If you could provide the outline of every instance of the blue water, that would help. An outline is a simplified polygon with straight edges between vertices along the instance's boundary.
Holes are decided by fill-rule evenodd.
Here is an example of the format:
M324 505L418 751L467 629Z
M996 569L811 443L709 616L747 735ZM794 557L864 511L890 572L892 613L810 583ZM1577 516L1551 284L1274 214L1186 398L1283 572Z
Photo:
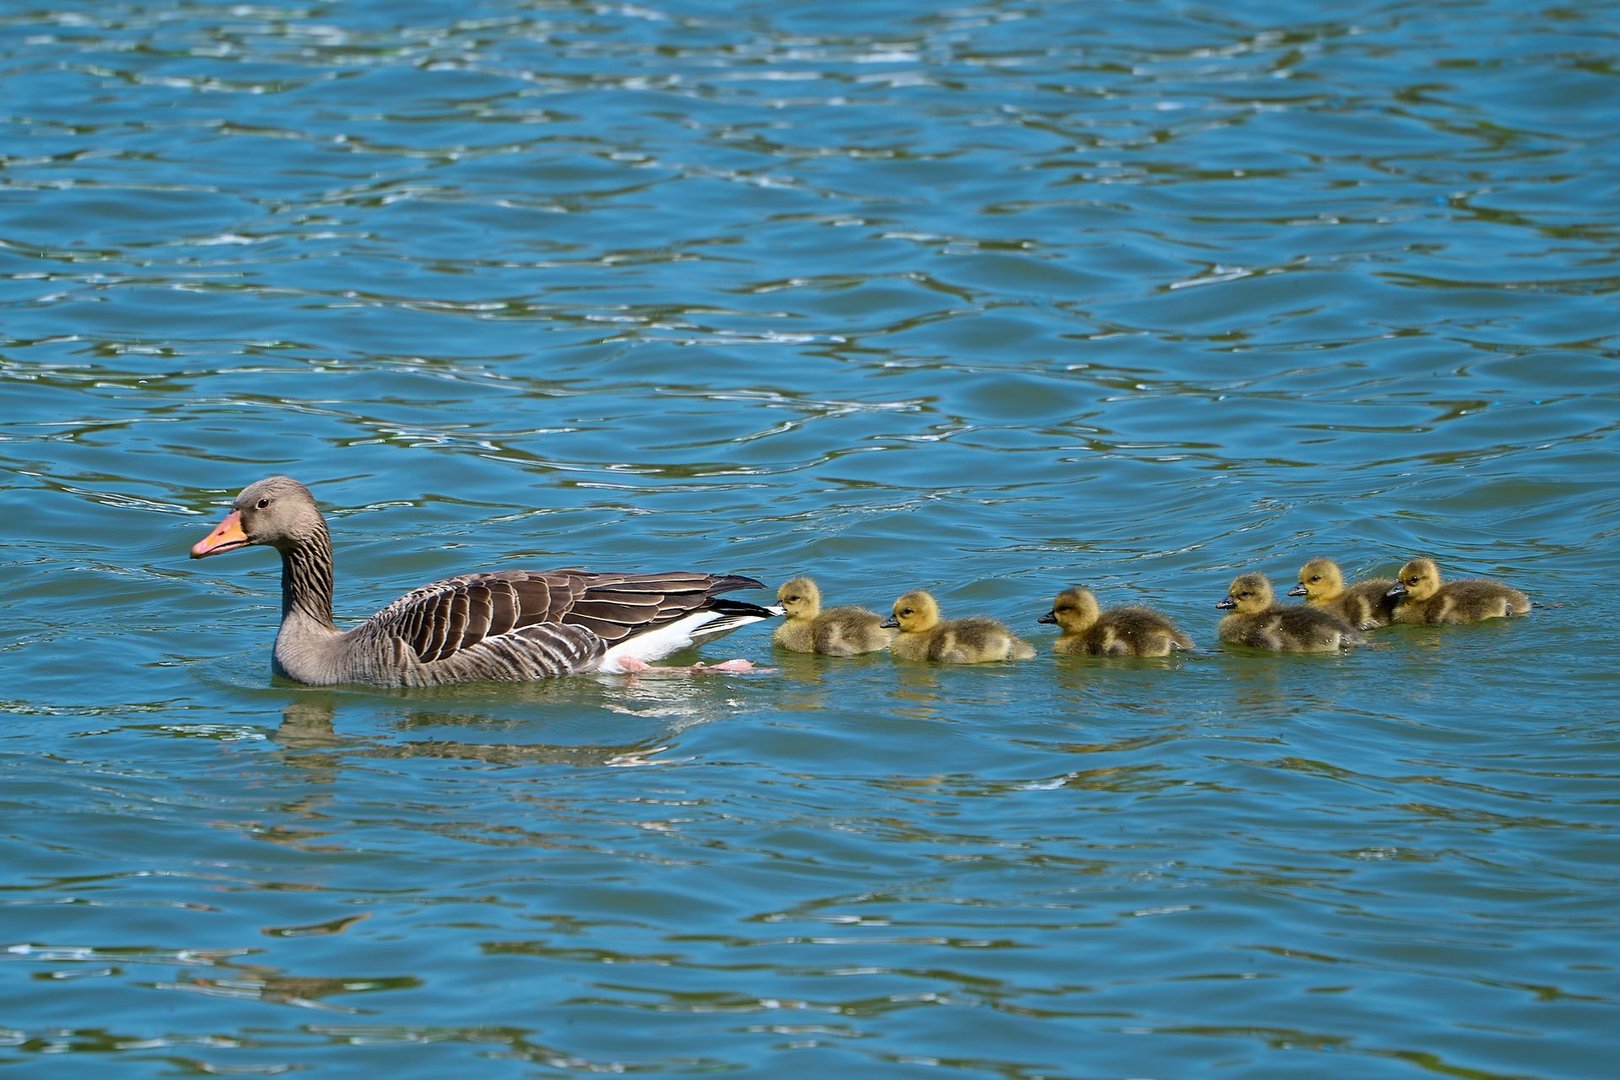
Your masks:
M933 1077L1606 1077L1617 1048L1617 718L1620 427L1620 24L1608 3L1262 4L417 2L159 3L11 5L0 19L0 937L0 1067L20 1076L554 1076L584 1074ZM269 552L186 559L240 486L276 471L302 478L329 512L338 553L338 614L356 619L433 577L512 566L814 574L832 602L885 607L905 588L930 587L951 614L996 614L1042 649L1030 663L961 669L774 653L764 626L704 650L775 665L774 675L610 678L408 692L297 688L269 676L279 571ZM1422 552L1454 575L1503 577L1548 605L1522 620L1459 629L1391 628L1353 656L1274 657L1221 649L1213 606L1237 571L1261 568L1284 586L1311 555L1382 574ZM1038 616L1073 583L1171 613L1203 648L1172 661L1055 659Z

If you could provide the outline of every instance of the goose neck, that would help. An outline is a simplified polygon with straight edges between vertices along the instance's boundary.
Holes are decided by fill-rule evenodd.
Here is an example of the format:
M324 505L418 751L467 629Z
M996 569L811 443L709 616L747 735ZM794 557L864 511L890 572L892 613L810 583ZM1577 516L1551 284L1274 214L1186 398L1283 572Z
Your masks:
M283 566L282 585L284 622L296 614L309 618L326 627L333 627L332 607L334 583L334 564L329 534L323 522L313 533L282 549Z

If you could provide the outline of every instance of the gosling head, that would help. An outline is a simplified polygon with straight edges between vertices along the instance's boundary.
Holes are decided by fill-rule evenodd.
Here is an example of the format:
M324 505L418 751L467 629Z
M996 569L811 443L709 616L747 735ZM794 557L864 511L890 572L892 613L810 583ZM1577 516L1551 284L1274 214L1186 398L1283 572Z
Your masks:
M895 601L891 617L883 621L882 626L892 628L898 627L902 633L924 632L932 629L940 623L940 612L938 604L927 591L917 590L903 595Z
M1081 633L1096 622L1100 614L1099 605L1094 594L1088 589L1076 586L1061 592L1055 599L1051 611L1039 617L1038 623L1055 623L1066 633Z
M1269 581L1262 573L1250 572L1238 576L1230 585L1227 596L1215 604L1216 608L1233 609L1240 614L1254 614L1269 608L1273 601L1273 591Z
M1419 558L1407 562L1399 571L1396 582L1388 591L1387 595L1396 596L1404 596L1414 601L1424 601L1432 597L1440 588L1441 580L1439 571L1435 562L1427 558Z
M1300 568L1298 584L1287 591L1288 596L1305 596L1308 602L1325 601L1338 596L1343 590L1343 577L1339 566L1330 559L1317 558L1309 561Z
M796 577L783 584L778 591L778 598L788 619L813 619L820 613L821 599L819 589L813 580L807 577Z

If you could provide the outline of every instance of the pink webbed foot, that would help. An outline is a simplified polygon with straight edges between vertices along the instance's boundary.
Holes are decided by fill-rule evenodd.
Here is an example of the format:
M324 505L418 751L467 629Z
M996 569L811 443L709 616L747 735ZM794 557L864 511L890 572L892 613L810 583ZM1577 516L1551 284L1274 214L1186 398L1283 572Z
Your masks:
M711 665L700 663L695 664L692 669L694 673L708 671L742 673L771 673L776 669L758 667L748 660L738 658Z
M774 672L775 668L762 668L745 659L735 659L712 665L699 662L688 667L653 665L634 657L625 656L617 661L619 672L624 674L691 675L711 673L741 673L760 674Z

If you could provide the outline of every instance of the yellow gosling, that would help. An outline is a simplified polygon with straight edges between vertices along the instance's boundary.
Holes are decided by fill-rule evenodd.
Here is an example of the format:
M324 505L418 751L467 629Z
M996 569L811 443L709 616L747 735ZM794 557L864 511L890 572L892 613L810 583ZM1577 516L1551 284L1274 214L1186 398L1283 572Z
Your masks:
M920 590L907 593L894 602L892 617L884 622L884 626L897 628L899 632L890 645L891 654L905 660L960 664L1031 659L1036 650L998 621L987 617L972 617L942 622L939 605L929 593Z
M1276 606L1271 584L1263 574L1251 572L1240 575L1232 582L1226 597L1216 603L1216 608L1231 610L1219 623L1218 634L1223 642L1274 651L1295 652L1331 652L1347 646L1365 644L1365 640L1357 630L1337 614L1308 606Z
M778 599L784 609L786 620L774 630L773 642L791 651L845 657L880 651L889 645L895 631L883 627L883 617L873 611L855 606L843 606L822 610L820 589L809 577L797 577L783 584L778 592Z
M1417 558L1404 565L1388 594L1394 599L1393 622L1430 625L1467 623L1526 614L1532 606L1528 596L1520 590L1496 581L1477 579L1442 582L1438 566L1429 558Z
M1359 630L1368 630L1387 625L1392 621L1396 599L1387 592L1395 582L1388 578L1369 578L1346 586L1341 570L1333 560L1315 557L1300 568L1298 584L1288 590L1288 596L1303 596L1309 606L1337 614Z
M1051 611L1037 620L1041 623L1056 623L1062 631L1052 647L1055 654L1062 655L1132 656L1164 657L1178 649L1191 650L1194 644L1169 618L1149 608L1138 606L1123 606L1103 612L1093 592L1083 587L1074 587L1057 594Z

